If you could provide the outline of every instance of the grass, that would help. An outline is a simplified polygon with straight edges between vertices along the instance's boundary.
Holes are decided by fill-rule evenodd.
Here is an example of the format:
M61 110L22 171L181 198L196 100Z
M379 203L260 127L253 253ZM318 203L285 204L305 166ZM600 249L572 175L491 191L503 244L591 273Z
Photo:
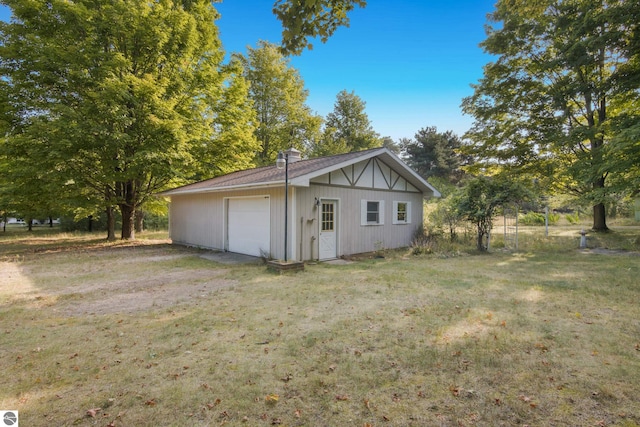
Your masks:
M0 364L3 368L0 410L18 409L23 425L146 426L284 425L289 426L460 426L564 425L632 427L640 425L640 280L640 257L622 253L605 254L578 251L576 230L553 230L559 234L546 238L535 227L523 234L521 252L480 255L460 250L415 256L408 251L386 251L384 259L360 259L349 265L307 264L305 272L282 276L268 273L263 265L226 266L200 258L201 251L167 245L161 233L135 243L107 243L88 235L0 236ZM625 228L590 242L614 249L632 249L639 231Z

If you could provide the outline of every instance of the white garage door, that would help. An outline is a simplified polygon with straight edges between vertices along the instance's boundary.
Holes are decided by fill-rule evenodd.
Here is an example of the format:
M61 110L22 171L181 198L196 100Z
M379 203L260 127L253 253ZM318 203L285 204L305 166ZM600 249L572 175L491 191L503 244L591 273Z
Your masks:
M261 197L241 198L228 199L228 250L232 252L256 256L270 253L270 200L268 196L259 196Z

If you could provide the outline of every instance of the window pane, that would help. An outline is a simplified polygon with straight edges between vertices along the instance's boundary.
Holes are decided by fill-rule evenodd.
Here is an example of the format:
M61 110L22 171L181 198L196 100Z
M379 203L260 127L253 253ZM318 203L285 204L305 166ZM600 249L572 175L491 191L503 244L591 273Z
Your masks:
M406 222L407 208L407 204L405 203L400 203L400 201L397 205L397 221L400 222Z
M322 203L322 212L321 231L334 231L334 203Z
M379 202L375 201L368 201L367 204L367 222L370 223L379 223Z

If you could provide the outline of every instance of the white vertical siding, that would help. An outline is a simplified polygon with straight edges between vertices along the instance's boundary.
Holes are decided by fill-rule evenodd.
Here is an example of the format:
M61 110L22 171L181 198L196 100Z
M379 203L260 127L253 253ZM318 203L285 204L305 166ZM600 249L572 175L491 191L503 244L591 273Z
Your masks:
M337 213L338 229L338 256L369 252L382 248L396 248L409 246L416 229L422 225L423 218L422 201L422 194L391 191L381 191L373 189L359 189L340 187L335 187L319 184L313 184L307 188L298 188L296 200L298 217L296 223L298 241L293 244L298 248L302 247L302 260L318 259L319 215L319 210L315 205L315 198L339 200ZM385 220L383 225L361 225L361 200L372 200L383 201L384 209L383 213ZM410 202L410 211L411 224L392 224L394 201Z
M222 199L216 197L212 194L197 194L193 195L182 195L172 196L170 207L170 237L174 243L184 244L213 249L223 249L223 233L224 215Z
M322 199L338 200L336 218L338 223L337 250L338 256L369 252L382 248L392 248L405 247L409 245L416 229L423 223L422 193L332 186L313 182L310 187L290 188L288 227L289 243L289 260L309 260L318 258L319 210L315 204L315 198ZM284 187L172 196L170 208L170 236L174 243L226 251L226 199L231 197L270 196L270 257L278 259L284 259ZM385 225L361 225L361 200L383 201ZM394 202L410 202L410 224L393 224Z
M222 192L216 192L191 195L175 195L171 197L170 212L170 237L174 243L220 250L226 250L226 206L225 199L234 197L267 196L271 197L270 210L271 221L270 240L270 256L274 258L283 258L284 252L284 187L275 188ZM292 228L295 223L292 216L289 220L289 236L296 236ZM290 246L289 251L291 258L295 259L296 250L295 246ZM295 211L293 198L289 199L289 209L290 213Z

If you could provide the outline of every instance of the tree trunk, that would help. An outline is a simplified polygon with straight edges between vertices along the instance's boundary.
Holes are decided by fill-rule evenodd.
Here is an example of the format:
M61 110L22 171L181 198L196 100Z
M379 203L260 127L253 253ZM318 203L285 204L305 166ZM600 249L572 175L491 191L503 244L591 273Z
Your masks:
M609 230L606 224L606 209L604 203L600 203L593 206L593 231L607 231Z
M116 239L115 234L115 215L113 206L110 206L106 208L107 220L107 233L108 231L107 240L109 241L113 241Z
M121 204L120 208L122 216L122 229L121 238L129 240L135 240L135 210L132 206L125 204Z
M90 232L90 234L93 230L93 217L94 216L90 215L88 217L88 232Z
M122 217L122 227L121 238L128 240L135 240L135 214L136 210L139 206L137 198L137 189L140 183L136 180L128 180L130 181L119 182L116 187L117 189L117 196L122 201L119 205Z
M606 224L606 208L603 202L601 202L593 206L593 225L592 229L595 231L608 231L608 228ZM605 188L605 177L600 177L594 182L593 186L594 192Z
M28 219L27 223L28 225L28 230L29 232L33 231L33 219Z
M484 234L483 232L479 230L478 232L477 239L477 250L480 251L484 251L483 238Z
M139 233L143 231L144 221L144 211L140 209L139 209L135 211L135 228L134 228L136 233Z

